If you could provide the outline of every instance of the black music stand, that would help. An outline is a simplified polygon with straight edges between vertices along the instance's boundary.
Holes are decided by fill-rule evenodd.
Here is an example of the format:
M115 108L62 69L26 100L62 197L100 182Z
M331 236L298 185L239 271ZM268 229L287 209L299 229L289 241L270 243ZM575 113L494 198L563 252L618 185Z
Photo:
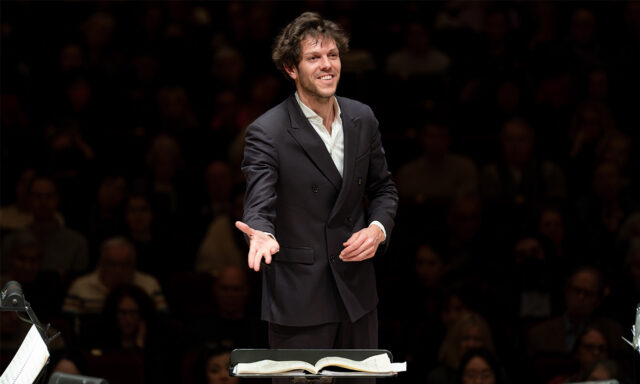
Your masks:
M388 354L389 360L393 362L393 357L390 351L382 349L236 349L231 352L230 358L229 369L229 375L244 378L270 378L291 379L291 383L330 383L333 378L383 378L397 376L396 372L387 373L345 372L335 372L330 375L315 374L300 372L289 372L278 374L235 374L232 369L239 363L250 363L262 360L287 361L291 360L304 361L314 365L319 359L330 356L337 356L358 361L366 359L372 356L384 353Z

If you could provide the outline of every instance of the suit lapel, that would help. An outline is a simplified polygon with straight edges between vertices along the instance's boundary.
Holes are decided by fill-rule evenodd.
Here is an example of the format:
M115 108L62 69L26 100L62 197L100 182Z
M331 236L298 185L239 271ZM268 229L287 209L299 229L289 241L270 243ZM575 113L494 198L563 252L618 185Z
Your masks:
M289 132L304 150L316 166L334 186L337 190L341 190L342 184L342 178L335 165L324 143L302 112L293 95L289 97L287 105L291 122L291 126ZM346 145L346 136L345 138L345 147Z
M358 153L357 126L357 121L355 121L340 101L340 98L337 98L341 109L341 117L343 126L344 144L344 162L342 184L342 188L332 211L331 217L337 212L344 203L346 198L347 198L351 182L354 178L352 174L354 172L355 166L356 154Z

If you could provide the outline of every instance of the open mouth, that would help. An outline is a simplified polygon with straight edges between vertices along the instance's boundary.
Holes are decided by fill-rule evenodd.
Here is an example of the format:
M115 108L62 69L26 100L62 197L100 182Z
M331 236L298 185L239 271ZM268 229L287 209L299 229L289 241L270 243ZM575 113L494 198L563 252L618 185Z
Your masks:
M329 75L324 75L319 77L320 80L332 80L334 77L334 75L333 75L327 74Z

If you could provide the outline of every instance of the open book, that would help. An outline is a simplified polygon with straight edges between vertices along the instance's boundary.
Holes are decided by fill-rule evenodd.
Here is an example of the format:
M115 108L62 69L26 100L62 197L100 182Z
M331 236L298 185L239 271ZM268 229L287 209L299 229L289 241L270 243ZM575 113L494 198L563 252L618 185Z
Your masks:
M388 355L384 353L383 354L375 355L361 361L357 361L341 357L333 356L325 357L317 361L315 365L304 361L284 361L262 360L251 363L238 363L233 369L233 374L276 374L299 371L305 371L312 374L322 374L322 370L327 367L340 367L351 371L371 373L390 373L395 372L393 368Z

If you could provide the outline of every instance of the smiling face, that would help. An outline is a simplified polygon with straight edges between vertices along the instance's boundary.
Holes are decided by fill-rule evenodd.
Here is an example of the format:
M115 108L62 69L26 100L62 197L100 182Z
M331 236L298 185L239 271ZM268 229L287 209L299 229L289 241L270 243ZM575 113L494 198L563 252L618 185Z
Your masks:
M300 99L308 106L329 101L336 91L340 76L341 66L339 51L334 40L328 37L320 36L314 37L308 34L301 42L301 54L299 63L295 66L291 68L287 68L287 73L294 80Z

